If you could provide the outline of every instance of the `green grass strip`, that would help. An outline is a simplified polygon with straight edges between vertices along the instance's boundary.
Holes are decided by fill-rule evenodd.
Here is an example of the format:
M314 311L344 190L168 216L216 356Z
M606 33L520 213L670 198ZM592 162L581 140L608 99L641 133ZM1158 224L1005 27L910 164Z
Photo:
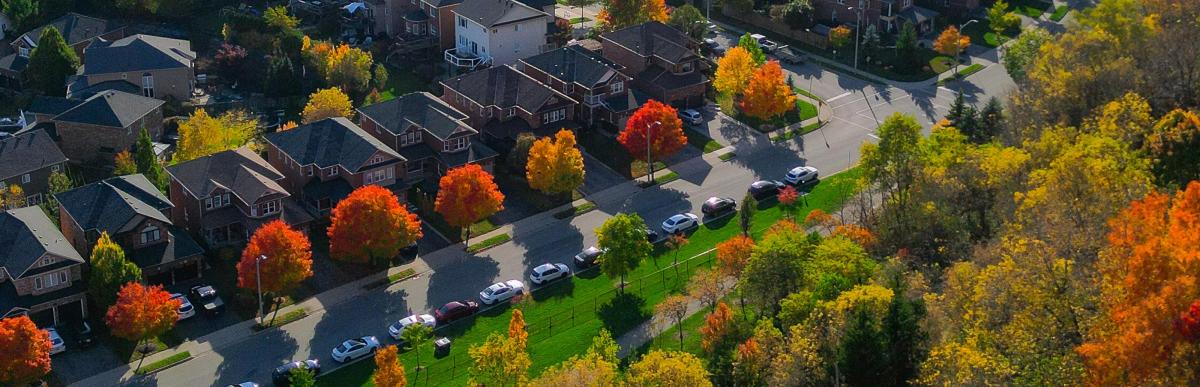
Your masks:
M388 276L388 283L393 284L400 281L411 277L415 275L415 270L411 268L407 268L397 273Z
M475 253L507 242L512 238L506 233L488 238L481 242L469 246L467 250L470 253Z
M724 147L722 145L706 135L690 128L686 128L685 133L689 144L703 151L703 153L711 153Z
M736 153L734 152L727 152L720 155L719 154L719 159L722 161L728 161L736 157Z
M144 375L156 372L158 371L185 361L191 358L190 352L185 351L183 352L174 354L168 357L151 363L137 370L135 373L139 375Z
M596 205L592 202L589 201L584 203L566 210L560 211L554 214L555 219L565 219L580 215L591 211L595 209Z
M1059 22L1069 13L1070 9L1067 5L1061 5L1056 7L1054 11L1050 17L1051 20L1055 22Z
M265 324L255 324L255 330L263 330L284 325L298 320L307 316L307 310L300 308L288 312L281 316L265 321Z

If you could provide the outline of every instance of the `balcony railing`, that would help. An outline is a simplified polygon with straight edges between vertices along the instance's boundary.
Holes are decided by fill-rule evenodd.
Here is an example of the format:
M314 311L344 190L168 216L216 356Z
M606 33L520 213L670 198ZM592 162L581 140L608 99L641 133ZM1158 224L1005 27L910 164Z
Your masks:
M444 54L445 61L452 65L464 68L473 69L490 63L490 58L481 57L475 54L460 52L455 48L451 48L446 50Z

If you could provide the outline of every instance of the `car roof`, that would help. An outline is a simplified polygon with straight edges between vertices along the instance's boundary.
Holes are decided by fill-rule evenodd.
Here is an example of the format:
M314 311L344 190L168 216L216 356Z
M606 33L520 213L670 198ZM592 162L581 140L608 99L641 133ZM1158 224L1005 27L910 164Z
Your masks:
M582 251L582 253L584 253L587 255L600 254L601 250L595 246L590 246Z
M552 263L545 263L543 264L538 266L534 268L535 273L536 272L543 272L552 269L557 269L557 265L556 265Z

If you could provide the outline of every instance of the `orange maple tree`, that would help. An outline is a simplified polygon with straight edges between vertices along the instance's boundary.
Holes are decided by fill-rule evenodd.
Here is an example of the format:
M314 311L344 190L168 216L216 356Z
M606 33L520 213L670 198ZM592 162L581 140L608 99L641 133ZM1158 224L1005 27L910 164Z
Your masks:
M376 370L372 377L375 386L380 387L406 387L407 381L404 366L398 359L398 349L396 345L388 345L377 350L374 359L376 366Z
M951 25L942 32L933 43L935 51L944 55L956 57L970 45L970 37L966 35L961 34L957 26ZM954 61L957 65L957 60Z
M330 255L334 258L349 262L377 264L389 260L401 249L412 244L422 237L419 218L400 205L398 198L390 190L374 185L366 185L356 189L346 198L339 202L332 212L331 223L327 231L330 242Z
M469 241L470 235L470 226L502 210L505 196L500 191L494 181L493 176L476 164L469 164L450 170L439 182L439 190L435 203L435 211L442 215L449 225L463 229L465 242Z
M716 246L718 267L721 273L727 276L734 277L739 277L753 251L755 244L752 238L742 235L736 235L725 241L720 243Z
M705 317L705 324L699 328L702 337L701 344L704 351L711 353L718 350L724 340L732 327L733 316L732 311L725 302L719 302L716 308Z
M651 99L639 108L627 121L626 127L619 135L617 139L635 159L650 162L666 158L682 149L687 144L687 139L682 129L682 120L678 118L676 109L655 100ZM649 128L650 156L651 160L647 160L647 132Z
M39 329L28 316L19 316L0 319L0 384L19 386L26 385L50 372L51 366L50 351L51 347L49 335L46 331Z
M258 289L257 285L261 280L261 290L266 293L277 294L289 292L302 281L313 275L312 268L311 247L308 237L303 233L293 229L281 220L274 220L258 228L250 239L237 266L238 277L237 282L240 288L254 291ZM258 259L265 256L263 260Z
M107 310L105 320L113 336L119 337L139 343L145 340L162 334L173 328L178 318L178 309L182 302L171 298L171 294L165 291L161 285L146 286L136 282L130 282L123 286L118 293L116 303Z
M1172 197L1163 193L1151 193L1141 200L1135 201L1109 222L1108 246L1102 251L1097 266L1101 271L1103 310L1094 336L1077 349L1087 365L1089 383L1100 385L1126 384L1133 385L1146 384L1172 374L1172 368L1188 362L1178 350L1188 339L1176 331L1175 323L1181 312L1187 311L1200 294L1200 283L1195 278L1200 269L1200 183L1193 180L1185 189Z
M754 72L740 102L740 109L745 115L763 120L768 120L792 110L796 108L796 96L787 84L778 61L769 61Z

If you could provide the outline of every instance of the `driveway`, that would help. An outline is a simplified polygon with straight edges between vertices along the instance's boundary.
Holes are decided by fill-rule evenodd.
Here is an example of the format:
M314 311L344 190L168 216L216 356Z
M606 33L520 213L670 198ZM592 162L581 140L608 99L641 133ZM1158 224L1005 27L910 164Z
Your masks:
M627 181L625 178L602 162L585 152L582 152L584 157L585 177L584 185L579 189L585 195L589 196Z

